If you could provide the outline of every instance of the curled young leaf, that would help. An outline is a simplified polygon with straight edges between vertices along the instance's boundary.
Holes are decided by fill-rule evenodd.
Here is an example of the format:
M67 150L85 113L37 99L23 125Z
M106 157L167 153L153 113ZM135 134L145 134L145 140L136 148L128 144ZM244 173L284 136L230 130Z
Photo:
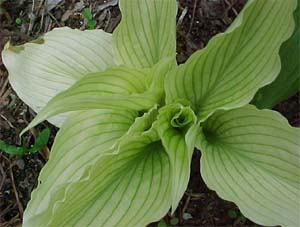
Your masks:
M172 212L174 212L187 187L190 176L190 172L191 160L194 149L197 132L198 127L196 123L197 119L194 113L190 107L186 107L179 104L175 104L166 106L159 111L158 119L154 127L156 127L159 135L161 139L163 145L168 155L170 161L171 173L171 179L172 185L171 189L172 197Z

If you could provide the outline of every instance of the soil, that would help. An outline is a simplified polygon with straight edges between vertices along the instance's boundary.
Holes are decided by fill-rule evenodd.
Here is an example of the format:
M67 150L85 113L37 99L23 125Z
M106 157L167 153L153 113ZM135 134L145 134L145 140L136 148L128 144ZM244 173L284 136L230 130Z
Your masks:
M44 0L29 1L25 0L16 1L10 0L5 0L0 10L0 52L8 40L16 44L20 44L36 38L40 35L56 27L68 26L73 28L86 29L86 22L81 13L83 8L90 7L97 24L97 28L101 28L108 32L112 32L121 19L118 6L109 6L104 9L100 10L103 5L117 2L113 0L83 0L55 0L47 1L55 3L51 10ZM58 129L45 122L25 136L25 141L29 146L42 128L47 127L51 128L51 137L48 145L38 153L26 155L22 157L11 156L0 151L0 226L5 227L21 225L23 212L30 198L31 192L36 185L39 172L47 161L52 142ZM207 42L216 34L225 31L246 3L246 0L180 0L177 21L177 61L182 64L193 52L206 46ZM169 224L172 222L174 226L258 226L244 217L233 203L221 199L212 191L207 188L200 175L199 168L200 152L196 151L194 155L191 169L192 173L188 188L174 215L166 215L164 221ZM8 83L7 73L0 56L0 139L12 144L20 144L19 133L34 117L35 113L19 99ZM288 100L277 105L275 109L283 114L289 121L291 125L299 127L299 92ZM157 226L156 222L150 226Z

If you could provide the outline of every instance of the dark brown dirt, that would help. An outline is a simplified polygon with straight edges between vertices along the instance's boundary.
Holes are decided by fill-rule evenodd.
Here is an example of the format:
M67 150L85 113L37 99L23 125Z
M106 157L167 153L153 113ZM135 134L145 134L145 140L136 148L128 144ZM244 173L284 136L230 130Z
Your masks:
M120 20L120 13L117 6L109 7L104 10L97 12L97 8L103 4L104 0L86 0L82 1L70 0L62 1L47 14L45 1L36 0L32 7L32 1L24 0L17 1L7 0L3 5L5 12L0 15L0 53L5 42L10 39L13 43L20 44L33 39L55 27L68 26L75 28L85 29L85 22L81 12L83 7L90 7L97 22L97 26L111 33ZM230 24L244 5L247 0L180 0L178 16L177 35L177 59L179 63L184 62L193 52L204 47L212 36L225 30ZM195 152L192 165L192 173L188 188L178 208L173 216L167 215L164 219L168 224L173 217L179 218L178 226L258 226L245 218L240 214L238 209L234 204L221 199L206 187L200 175L199 168L200 152ZM35 186L39 172L47 160L47 148L42 152L22 157L10 156L0 151L0 226L4 227L21 225L23 211L30 198L30 193ZM18 134L32 119L34 114L15 94L7 82L7 72L0 59L0 139L12 144L20 144ZM278 105L274 108L287 117L292 125L299 126L299 93L288 100ZM48 147L50 148L57 129L45 123L25 137L26 144L31 144L35 135L44 127L51 127L52 134ZM18 18L22 19L22 24L18 25L14 22Z

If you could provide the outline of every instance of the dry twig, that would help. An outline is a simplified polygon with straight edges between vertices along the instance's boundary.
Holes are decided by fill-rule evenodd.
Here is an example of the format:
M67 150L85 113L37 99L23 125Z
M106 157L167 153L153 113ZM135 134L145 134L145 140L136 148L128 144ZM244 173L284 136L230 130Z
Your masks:
M23 216L23 212L24 210L22 205L19 199L18 190L17 192L16 186L14 180L13 172L12 169L12 165L9 169L10 173L11 182L13 189L14 194L15 196L19 211L19 213L21 217Z
M15 128L12 124L4 115L0 114L0 117L6 121L11 128L15 129Z
M4 170L2 166L2 164L0 164L0 170L2 177L1 176L0 190L1 190L4 184L6 177L5 171Z
M190 33L192 29L195 17L195 14L198 0L195 0L194 3L192 17L189 29L187 35L190 34Z

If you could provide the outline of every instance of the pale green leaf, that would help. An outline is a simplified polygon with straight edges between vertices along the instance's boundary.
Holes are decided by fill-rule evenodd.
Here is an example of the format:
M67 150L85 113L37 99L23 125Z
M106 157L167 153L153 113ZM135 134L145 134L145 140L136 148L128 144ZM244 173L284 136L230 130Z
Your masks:
M111 35L101 30L85 31L74 30L66 27L62 28L57 28L47 33L42 37L38 39L20 46L13 46L8 43L2 53L3 62L9 73L9 81L13 88L21 99L35 111L38 112L45 106L47 102L57 94L71 86L75 81L90 73L104 71L108 66L113 64L112 44ZM54 118L49 121L60 127L63 118Z
M165 57L173 57L175 60L176 50L176 23L177 5L176 0L154 0L150 1L146 0L120 0L119 5L122 15L122 20L116 29L113 34L113 46L117 63L140 68L144 68L153 66Z
M165 58L155 65L149 69L149 75L150 91L159 93L161 97L162 96L165 96L165 92L164 87L165 80L168 73L168 72L177 67L176 59L172 57L168 57L170 58ZM161 101L164 102L164 100Z
M154 126L157 130L160 137L163 145L169 157L170 162L171 166L172 184L171 191L172 189L172 212L174 212L185 191L187 187L190 176L190 170L191 160L194 148L197 131L196 117L193 112L189 107L185 107L179 104L172 104L174 105L169 105L163 108L159 111L158 119Z
M300 59L299 51L300 51L299 43L300 39L299 22L299 4L295 14L296 28L292 37L283 44L280 50L280 55L282 63L280 73L275 81L259 90L252 102L255 105L259 108L271 108L280 102L288 98L295 93L300 90L300 73L299 69Z
M231 26L227 31L216 36L209 42L206 48L193 54L188 61L177 69L169 73L165 85L167 103L181 102L190 104L202 121L212 114L216 109L230 109L242 106L250 102L258 89L273 81L280 71L280 64L279 49L281 44L290 37L294 29L293 12L297 5L297 0L280 1L276 0L260 1L262 0L249 0L247 4Z
M153 122L157 119L158 111L158 107L156 104L155 106L145 113L141 112L138 113L140 117L136 118L135 122L134 123L130 128L127 133L126 136L130 137L133 135L138 136L136 135L141 135L145 133L148 133L149 130L153 132L151 133L156 133L152 131L154 130L150 130L152 127ZM158 139L158 136L157 137Z
M119 141L130 139L133 135L137 136L146 131L150 128L157 115L157 108L155 107L139 118L136 111L124 110L100 110L78 111L68 117L58 133L51 151L49 160L43 168L39 177L39 184L36 190L33 191L32 198L27 207L24 218L30 222L31 219L38 215L42 217L45 210L49 207L53 194L57 193L61 186L63 191L66 186L79 180L83 175L84 171L94 164L99 158L105 154L113 152L118 146ZM158 139L158 136L156 136L150 133L152 137Z
M94 163L100 156L109 151L112 146L116 145L119 138L125 135L135 120L137 114L135 111L123 110L92 110L88 111L79 111L69 116L62 126L56 137L55 141L50 154L50 158L42 170L39 177L39 183L38 187L32 194L32 199L27 207L24 218L29 219L34 215L41 213L47 208L50 202L52 194L62 185L77 181L86 169Z
M94 164L83 173L80 179L75 182L57 187L55 192L51 196L50 203L39 205L46 208L41 212L28 209L25 213L23 226L129 226L144 226L151 222L157 221L166 214L170 206L170 167L168 156L165 152L161 143L154 138L148 135L128 138L120 143L119 149L112 153L107 153L99 158ZM38 196L35 194L33 200ZM42 183L39 187L43 187Z
M68 89L55 96L47 105L27 127L23 132L33 127L44 120L52 116L62 113L73 111L95 109L121 109L146 110L152 108L156 103L160 103L161 93L148 91L150 85L148 80L149 80L150 75L148 75L149 70L137 70L122 66L117 67L112 67L101 73L90 74L81 79Z
M244 216L259 224L271 226L278 225L294 227L300 225L300 203L299 199L300 191L300 129L289 126L287 120L278 113L270 110L258 110L253 106L249 106L244 107L229 111L220 111L211 116L203 125L203 134L200 134L197 146L202 151L201 164L201 174L205 182L209 188L216 191L221 198L231 201L237 204Z

